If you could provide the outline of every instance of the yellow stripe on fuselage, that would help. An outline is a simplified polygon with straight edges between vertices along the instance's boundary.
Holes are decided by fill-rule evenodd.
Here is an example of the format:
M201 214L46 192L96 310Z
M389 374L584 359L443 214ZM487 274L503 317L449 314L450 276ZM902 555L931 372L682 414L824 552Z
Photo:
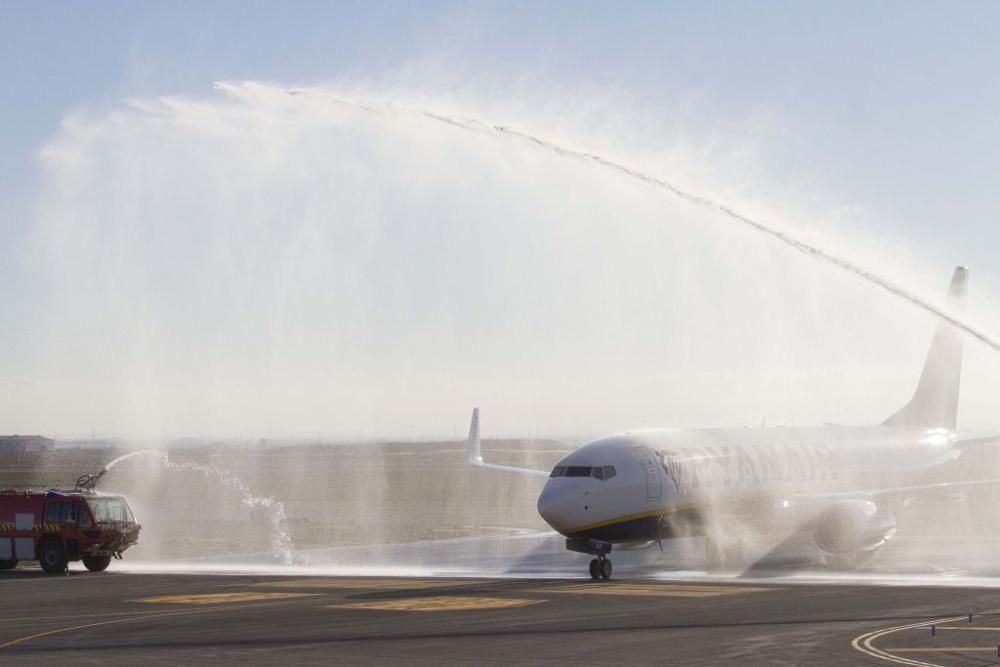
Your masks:
M708 499L697 502L684 503L667 507L662 507L603 520L570 529L567 533L578 533L612 525L641 519L667 515L695 509L703 509L713 505L740 502L760 498L773 497L769 494L749 494L716 499Z
M607 519L580 526L564 531L565 534L574 534L612 525L640 519L667 515L695 509L706 509L711 506L722 505L759 499L776 498L800 494L800 487L796 485L787 485L779 488L770 489L766 492L749 493L718 498L708 498L698 501L657 508ZM853 484L854 480L839 480L832 482L810 484L810 492L829 492L857 490L857 485ZM918 475L914 480L901 480L900 486L919 484L921 479ZM879 490L877 486L867 489L871 492Z
M594 529L641 519L655 517L677 512L683 510L682 505L669 508L659 508L652 510L620 516L569 529L566 532L570 534L588 531ZM695 506L692 502L691 507Z

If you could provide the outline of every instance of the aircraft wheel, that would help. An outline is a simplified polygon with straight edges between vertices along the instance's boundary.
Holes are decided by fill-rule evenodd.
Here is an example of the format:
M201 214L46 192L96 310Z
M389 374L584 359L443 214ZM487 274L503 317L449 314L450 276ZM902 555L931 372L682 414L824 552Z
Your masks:
M592 579L596 580L600 578L601 574L600 563L596 558L590 561L589 568L590 575Z
M856 552L845 552L847 553L833 554L829 557L828 562L829 568L836 571L847 572L854 571L859 565L861 561L859 554Z
M600 574L601 578L607 580L611 578L613 569L611 561L606 558L599 562L600 570Z
M743 540L737 539L728 544L724 552L724 557L726 565L731 568L739 568L743 566L745 562L745 552Z
M723 555L723 551L718 541L711 537L706 537L705 545L706 565L706 570L711 571L718 571L722 569L724 560Z

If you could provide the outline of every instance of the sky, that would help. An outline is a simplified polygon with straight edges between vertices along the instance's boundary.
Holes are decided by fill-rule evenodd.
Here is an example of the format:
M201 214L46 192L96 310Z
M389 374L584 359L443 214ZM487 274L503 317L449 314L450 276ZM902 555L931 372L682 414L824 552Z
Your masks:
M672 394L679 407L657 414L655 400L638 400L620 388L634 384L653 396L664 386L635 378L651 365L647 353L620 362L612 395L574 390L599 376L576 376L589 350L672 348L671 374L692 357L717 362L728 342L705 343L749 298L720 278L706 295L717 307L688 341L668 337L639 343L608 328L565 358L529 333L551 305L540 298L532 319L515 308L531 290L509 268L524 257L490 251L507 243L529 248L538 264L561 261L559 248L576 237L556 219L570 212L588 221L594 248L581 247L581 267L617 250L615 268L628 267L654 241L640 234L619 247L612 221L637 198L633 216L699 217L578 170L481 145L405 119L384 124L311 106L290 111L272 93L290 87L331 90L485 117L604 151L728 202L735 201L811 238L822 238L919 290L943 283L952 265L972 266L980 318L990 319L1000 285L997 261L1000 146L1000 8L996 3L882 2L493 3L0 2L0 287L14 325L2 331L3 417L13 428L54 432L233 433L248 431L404 434L460 431L464 406L445 405L486 393L469 377L511 370L515 355L489 335L455 356L431 343L490 323L455 303L498 303L506 322L525 320L504 335L536 348L522 363L561 359L542 374L566 378L561 385L523 371L497 382L496 395L530 395L520 403L495 397L502 431L565 432L575 429L577 410L600 415L578 423L582 432L629 425L627 419L738 423L774 411L793 422L823 418L792 398L817 377L823 335L781 360L799 384L750 379L773 367L776 353L762 342L737 380L754 383L755 401L728 396L717 410L697 409ZM445 271L435 277L416 264L394 282L349 252L338 275L318 256L298 274L253 265L285 242L315 247L358 239L407 267L406 247L433 263L444 261L420 238L385 243L372 229L399 238L389 222L410 210L441 217L442 232L480 244L489 273L480 289ZM632 326L624 314L653 306L680 276L664 270L647 300L626 283L576 284L559 324L614 306L616 326ZM246 205L256 195L273 204L295 196L302 221L333 205L354 233L304 226L291 241L263 221L257 237L236 224L263 207ZM786 308L810 312L818 293L865 305L858 313L818 308L814 327L841 313L847 321L881 309L899 331L929 330L931 322L839 283L812 288L810 300ZM730 232L659 239L667 247L689 242L717 261L711 275L747 275L778 260L812 277L812 270L765 244L745 266L721 250ZM908 349L853 355L842 341L836 351L867 367L882 357L886 376L914 366L911 353L927 343L920 337ZM378 386L346 416L317 418L312 394L328 391L350 406L358 386ZM293 349L321 350L305 333L322 332L344 348L344 364L297 360ZM547 242L514 225L499 240L486 228L458 224L474 217L502 224L516 212L552 235ZM271 168L243 169L240 146L258 132L279 139L254 145L274 159ZM176 222L179 215L211 216L212 251L202 253L203 233ZM353 334L314 315L320 306L355 313ZM118 248L118 273L87 281L78 272L105 263L109 248ZM324 281L355 286L353 306L312 288ZM280 386L287 390L226 402L247 381ZM570 276L550 271L531 278L555 299ZM217 81L270 85L259 96L216 90ZM419 399L410 411L392 408L437 382L442 387L439 400ZM165 98L184 102L161 114L168 129L151 124L148 109ZM850 402L841 416L864 419L892 406L893 397L869 411ZM334 172L358 179L351 192L312 178ZM980 416L989 414L990 370L978 378ZM419 151L435 158L439 182L410 159ZM126 233L126 219L165 218L150 229ZM217 268L230 257L253 266L226 278ZM293 172L335 199L316 198L286 175ZM337 140L309 130L311 122L336 124ZM172 267L201 278L190 285L171 276ZM677 327L677 313L642 325ZM496 363L455 361L493 351ZM262 406L301 405L261 418ZM225 139L221 125L247 133L238 141ZM797 320L785 319L799 337L813 331ZM272 309L258 309L253 295L270 295ZM391 337L397 325L426 339ZM594 201L569 203L585 185ZM406 359L406 348L427 359L425 366ZM247 358L268 358L247 375ZM383 369L386 357L409 370ZM121 324L101 330L89 318ZM286 387L303 378L302 396ZM449 256L467 250L449 240ZM204 285L220 285L217 302ZM379 316L371 303L392 304ZM246 332L271 330L266 341Z

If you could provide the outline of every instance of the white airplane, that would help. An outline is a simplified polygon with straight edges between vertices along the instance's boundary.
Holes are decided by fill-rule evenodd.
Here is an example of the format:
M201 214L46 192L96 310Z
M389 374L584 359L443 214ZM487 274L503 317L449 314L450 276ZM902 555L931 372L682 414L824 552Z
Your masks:
M920 496L953 499L968 487L987 484L997 485L998 480L944 481L945 467L967 448L1000 442L998 438L967 439L955 429L964 340L953 327L943 322L936 330L915 393L909 402L880 425L863 427L829 426L815 428L653 429L627 432L601 438L573 450L550 472L484 463L481 454L478 407L473 413L467 448L467 463L483 468L548 478L536 504L542 519L565 537L567 550L593 555L589 572L594 579L612 577L612 545L647 544L677 537L704 536L709 567L733 565L742 559L743 537L749 530L765 533L811 531L817 545L842 567L856 564L884 545L896 533L895 515L901 506ZM965 301L969 270L957 267L948 294L949 306L958 309Z

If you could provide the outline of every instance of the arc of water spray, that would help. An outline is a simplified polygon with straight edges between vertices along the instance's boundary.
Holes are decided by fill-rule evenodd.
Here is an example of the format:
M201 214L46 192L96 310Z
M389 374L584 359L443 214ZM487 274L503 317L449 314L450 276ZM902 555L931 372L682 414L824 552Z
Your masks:
M693 204L719 212L728 218L769 236L801 252L851 273L955 327L995 351L1000 353L1000 339L969 324L939 307L922 299L894 282L847 259L830 253L785 231L750 217L727 205L705 196L686 191L670 182L594 153L565 146L536 135L502 125L491 124L477 119L460 119L426 109L405 107L386 102L354 100L316 91L294 89L285 91L289 95L303 95L318 96L329 101L369 113L386 112L404 113L422 117L469 131L505 135L529 142L565 158L586 161L617 172L670 193Z
M94 478L95 483L105 474L124 461L142 455L152 456L167 469L186 470L196 472L238 493L244 506L252 508L262 507L270 511L270 517L272 525L272 547L285 564L292 564L291 539L287 528L288 518L283 503L270 497L262 497L254 494L248 484L230 472L211 466L191 461L176 462L170 459L166 451L152 449L144 449L127 453L106 464Z

